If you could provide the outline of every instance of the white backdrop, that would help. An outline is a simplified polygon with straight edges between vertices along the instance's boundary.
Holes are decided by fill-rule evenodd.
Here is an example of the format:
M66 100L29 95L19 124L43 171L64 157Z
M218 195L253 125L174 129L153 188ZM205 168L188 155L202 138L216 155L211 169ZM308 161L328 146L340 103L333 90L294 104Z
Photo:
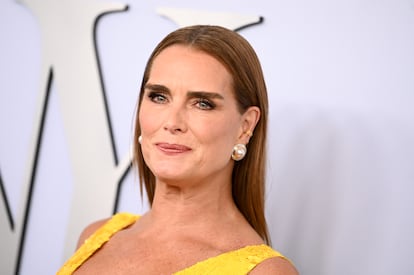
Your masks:
M131 144L134 110L139 86L146 59L157 42L168 33L178 27L176 23L157 14L157 8L163 7L213 12L231 12L241 15L264 16L264 23L239 31L253 44L262 62L270 96L270 124L268 174L267 215L274 247L293 260L302 274L411 274L414 267L412 259L414 243L414 199L414 122L414 4L413 0L259 1L209 1L205 3L185 0L175 1L126 1L110 4L106 1L28 1L17 2L0 0L0 170L3 189L0 198L0 274L13 274L19 244L28 198L30 207L19 269L19 274L54 274L75 244L68 242L68 236L79 234L68 229L75 219L83 228L86 218L73 210L88 212L92 209L110 216L115 198L116 180L103 184L110 176L122 174ZM93 42L92 22L85 22L85 29L76 29L81 23L77 22L94 8L95 2L121 10L126 3L129 10L104 15L97 20L95 40L100 70L112 125L114 143L119 164L109 173L92 161L74 162L74 140L79 140L79 146L84 150L83 140L103 131L99 127L86 136L87 129L69 132L70 125L83 110L81 106L90 106L89 113L99 112L102 102L83 104L86 98L73 96L64 98L64 91L90 90L80 85L92 80L80 78L88 73L86 66L91 63L82 54L82 49L93 51L92 44L80 45L87 35ZM48 64L55 66L32 193L28 196L33 149L42 96L47 85L44 68ZM148 207L140 199L136 174L132 170L123 182L118 210L142 213ZM80 187L79 173L84 168L103 178ZM78 198L79 189L95 190L95 196ZM5 205L9 205L14 221L14 231L9 222ZM106 137L95 139L97 145L105 144ZM112 195L108 200L99 195L106 192ZM67 106L72 106L73 119L68 117L69 110ZM40 4L44 6L39 10L29 8Z

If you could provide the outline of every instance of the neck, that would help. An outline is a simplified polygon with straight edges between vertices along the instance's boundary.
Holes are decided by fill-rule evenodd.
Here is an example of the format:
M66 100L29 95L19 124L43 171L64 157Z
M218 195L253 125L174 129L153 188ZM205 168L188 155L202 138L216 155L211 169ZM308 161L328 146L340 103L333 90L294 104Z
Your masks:
M154 223L162 225L168 224L168 226L200 226L204 224L213 224L238 217L240 214L233 200L231 190L231 180L224 182L210 182L207 184L194 184L191 186L186 186L182 184L172 184L167 182L157 181L155 193L152 207L148 215Z

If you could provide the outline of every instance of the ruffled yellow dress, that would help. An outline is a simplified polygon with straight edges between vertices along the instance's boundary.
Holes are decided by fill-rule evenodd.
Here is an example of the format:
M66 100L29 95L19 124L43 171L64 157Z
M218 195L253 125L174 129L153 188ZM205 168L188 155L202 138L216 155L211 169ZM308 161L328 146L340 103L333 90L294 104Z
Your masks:
M172 275L205 274L217 275L220 274L247 274L258 264L267 259L275 257L286 258L278 252L275 251L270 247L266 245L253 245L240 248L240 249L224 253L197 263L185 269L175 273ZM112 235L121 230L134 223L140 217L127 213L117 213L111 219L88 238L85 242L75 253L62 267L57 273L57 275L67 275L71 274L78 268L110 239Z

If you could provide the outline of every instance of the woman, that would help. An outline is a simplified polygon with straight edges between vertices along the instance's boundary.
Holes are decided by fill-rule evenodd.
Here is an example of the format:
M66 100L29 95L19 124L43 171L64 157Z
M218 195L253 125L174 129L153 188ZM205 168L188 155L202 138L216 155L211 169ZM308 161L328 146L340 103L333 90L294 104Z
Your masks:
M135 162L138 167L141 181L145 186L151 206L150 211L141 217L129 214L118 214L107 220L96 222L85 229L80 238L79 244L84 243L58 274L122 274L298 274L290 262L268 246L269 238L264 213L265 150L267 115L267 93L260 64L254 51L246 40L236 33L221 27L211 26L194 26L180 29L168 35L155 49L150 57L145 70L141 87L135 131Z

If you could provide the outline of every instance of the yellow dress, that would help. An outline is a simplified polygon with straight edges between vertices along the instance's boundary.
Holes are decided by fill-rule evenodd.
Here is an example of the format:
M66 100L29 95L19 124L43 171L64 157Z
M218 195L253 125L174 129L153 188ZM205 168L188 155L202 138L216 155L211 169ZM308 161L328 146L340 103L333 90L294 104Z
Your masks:
M244 247L240 249L224 253L197 263L183 270L177 272L172 275L201 274L235 274L247 274L258 264L267 259L275 257L285 257L279 253L275 251L270 247L266 245L253 245ZM67 275L71 274L78 268L101 247L117 232L134 223L140 217L127 213L119 213L115 215L105 224L89 237L84 243L66 263L62 267L57 273L57 275Z

